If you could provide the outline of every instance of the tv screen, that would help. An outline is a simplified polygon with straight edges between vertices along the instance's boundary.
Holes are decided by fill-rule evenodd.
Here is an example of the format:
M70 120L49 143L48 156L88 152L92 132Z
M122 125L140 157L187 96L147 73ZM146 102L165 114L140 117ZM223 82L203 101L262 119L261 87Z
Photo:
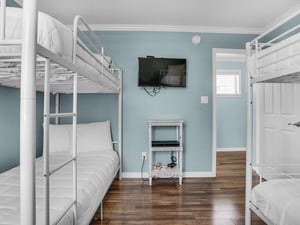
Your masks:
M138 60L139 64L138 85L141 86L151 86L155 87L159 86L178 87L186 87L186 59L172 58L166 58L144 57L139 57Z

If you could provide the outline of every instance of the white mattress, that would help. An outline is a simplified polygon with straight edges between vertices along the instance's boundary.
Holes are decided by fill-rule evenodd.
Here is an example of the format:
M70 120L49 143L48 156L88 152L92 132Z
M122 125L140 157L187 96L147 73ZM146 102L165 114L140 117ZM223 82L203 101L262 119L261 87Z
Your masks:
M54 18L42 12L38 12L38 16L37 43L68 61L72 63L73 41L73 32L66 26ZM80 66L87 74L92 73L99 77L103 83L104 84L114 86L119 83L117 77L112 74L114 74L111 69L113 65L111 57L99 54L94 54L91 56L84 48L79 45L78 44L76 49L77 53L76 64ZM22 8L6 7L6 40L21 40L22 34ZM18 83L20 75L20 66L13 70L11 65L7 66L0 64L1 69L0 78L2 85L18 87ZM8 46L0 45L0 57L6 57L12 55L20 55L21 51L20 46ZM67 75L67 77L63 71L61 75L59 73L52 77L52 81L68 85L73 83L72 82L71 76ZM86 82L84 86L78 89L84 89L83 93L90 92L96 92L92 86L90 87L91 91L86 87L91 83ZM41 75L37 74L37 79L43 79L43 72ZM100 77L100 73L104 75ZM39 91L41 88L37 87ZM67 93L71 91L68 89ZM72 91L72 86L70 86L70 87ZM59 88L57 92L61 90Z
M260 71L258 76L266 76L279 74L284 75L290 74L300 70L300 33L298 33L281 41L274 45L258 52L257 56L253 55L250 59L250 68L251 76L257 77L255 69L255 58L258 57L258 67L261 67Z
M44 13L40 12L38 14L38 27L37 42L44 47L61 56L67 58L65 59L71 60L72 54L72 43L73 45L72 31L67 27L57 20L50 16ZM22 8L6 7L6 35L5 39L10 40L21 40L22 34ZM8 53L13 53L20 52L20 47L1 46L1 54Z
M78 217L77 224L83 225L87 225L90 221L109 187L119 166L119 160L116 152L110 150L104 151L78 153L78 206L77 213ZM20 224L19 217L19 166L10 170L0 174L0 225L16 225ZM67 208L72 201L72 165L68 165L62 170L51 176L50 183L50 212L51 224L56 221L61 214L63 210ZM42 173L42 165L43 167L42 157L36 160L36 173L37 219L37 224L41 225L44 224L44 189ZM62 163L66 158L66 153L52 153L51 158L51 167ZM70 211L61 221L58 225L67 225L72 224L72 214Z
M300 218L299 214L300 204L300 179L278 179L264 182L254 187L252 193L252 201L255 206L258 207L260 212L275 225L293 225L300 224Z

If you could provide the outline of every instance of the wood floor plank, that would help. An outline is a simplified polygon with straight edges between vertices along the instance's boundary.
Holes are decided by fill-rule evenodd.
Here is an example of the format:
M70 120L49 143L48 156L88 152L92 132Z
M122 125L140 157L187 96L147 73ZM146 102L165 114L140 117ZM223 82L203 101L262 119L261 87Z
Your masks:
M217 178L183 178L183 186L178 186L178 179L157 179L153 180L153 185L149 186L147 180L135 179L131 179L115 180L112 185L104 200L104 221L97 219L92 221L91 225L115 224L148 225L195 225L244 225L245 177L245 152L217 152ZM261 220L252 214L252 225L266 225ZM95 216L99 218L99 209Z

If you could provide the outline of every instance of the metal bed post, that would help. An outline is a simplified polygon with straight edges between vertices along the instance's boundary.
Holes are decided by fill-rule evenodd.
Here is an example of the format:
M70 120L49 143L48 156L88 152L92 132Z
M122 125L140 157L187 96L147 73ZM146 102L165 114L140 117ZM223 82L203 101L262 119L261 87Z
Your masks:
M73 161L72 166L73 164L73 202L74 200L73 209L73 213L74 219L73 224L76 224L77 220L77 97L78 85L77 87L78 79L78 75L79 74L75 73L73 79L73 122L72 120L73 134L72 153Z
M78 74L74 72L73 81L73 121L72 119L73 134L72 153L73 161L72 165L73 165L73 214L74 219L73 224L75 225L77 222L77 106L78 86ZM73 50L72 63L76 65L76 50L77 42L78 36L77 38L78 24L78 19L75 18L75 20L73 30Z
M122 70L119 70L119 79L120 77L119 83L120 81L119 86L118 103L118 140L119 138L118 150L120 163L119 174L119 178L121 181L122 177L122 143L123 125L123 119L122 115L123 111L123 94L122 83L123 75Z
M245 225L250 225L251 223L250 198L251 199L252 177L252 139L253 141L252 135L253 137L252 128L252 118L253 120L252 113L253 108L252 95L252 88L251 79L249 71L250 70L249 66L249 62L251 52L251 48L250 43L246 44L247 67L247 137L246 158L246 175L245 206Z
M6 4L6 0L0 0L0 16L1 14L0 21L0 28L1 26L0 35L0 40L4 40L5 38L5 29L6 29L5 25L6 9L5 10Z
M55 113L58 114L59 112L59 108L60 103L59 99L60 101L59 97L59 93L56 93L55 96ZM59 117L56 117L55 120L55 124L59 124Z
M49 81L50 73L50 60L46 58L45 65L45 70L44 91L44 113L43 132L44 130L43 137L43 164L44 168L43 171L44 177L45 199L45 215L44 222L45 220L45 225L49 225L50 221L50 201L49 184L50 186L49 179L50 181L49 172L49 125L50 103L50 83L49 85L50 79Z
M36 145L36 88L35 83L36 67L37 19L37 0L24 0L23 9L22 51L21 78L21 94L20 98L21 103L20 112L20 219L23 225L34 225L36 222L35 185L35 167Z
M102 54L101 61L101 65L102 63L101 70L101 80L105 79L104 78L104 65L103 67L105 59L104 58L104 49L105 48L101 47L101 56Z

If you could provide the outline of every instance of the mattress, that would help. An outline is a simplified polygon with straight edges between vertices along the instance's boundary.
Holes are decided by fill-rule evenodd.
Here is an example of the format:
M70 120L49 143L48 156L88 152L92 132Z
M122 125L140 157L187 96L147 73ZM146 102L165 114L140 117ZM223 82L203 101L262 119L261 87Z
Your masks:
M37 42L44 47L58 55L67 59L70 61L72 57L72 48L73 42L72 31L67 27L63 24L54 18L42 12L38 12ZM22 8L6 7L6 40L21 40L22 34ZM20 52L20 47L5 46L1 46L1 54L14 53Z
M271 46L260 51L257 55L253 55L250 59L250 72L252 77L257 77L256 72L256 67L255 60L257 57L257 65L259 68L259 76L280 75L286 75L294 73L299 72L300 68L300 33L298 33L285 39Z
M78 153L78 185L77 196L78 194L77 213L78 219L76 224L85 225L89 223L105 194L110 186L119 167L119 160L117 154L112 150ZM10 170L0 174L0 225L16 225L20 224L19 217L20 212L19 199L19 166ZM50 216L51 224L55 223L62 213L72 202L72 165L69 165L58 171L50 177ZM42 158L36 159L36 206L37 210L36 217L37 224L44 225L44 189L42 172L43 162ZM51 153L50 159L51 161L51 168L54 168L63 162L67 159L67 153L62 152ZM58 224L61 225L67 225L72 224L73 220L71 211L69 211Z
M254 187L252 193L252 202L259 210L263 215L275 225L293 225L300 224L299 207L300 209L300 179L274 179L262 183Z
M73 32L66 26L59 21L45 13L41 12L38 12L37 43L47 49L69 62L72 62L73 42ZM104 84L108 84L112 86L118 85L118 80L113 71L113 63L111 57L105 55L93 53L85 49L84 45L80 40L80 44L77 44L76 53L76 64L80 66L87 74L91 73L99 77ZM6 40L21 40L22 34L22 8L6 7ZM3 86L18 86L17 82L19 79L21 73L20 66L15 67L10 64L0 64L1 69L0 80ZM8 46L2 45L0 40L0 58L6 58L12 56L20 55L21 51L21 46ZM52 76L52 81L69 85L73 83L69 71L67 71L67 76L65 71L56 69L57 72L55 76ZM37 75L37 79L43 79L43 72ZM37 72L40 68L44 68L38 65ZM88 91L88 88L85 88L84 92ZM103 76L99 76L101 73Z

